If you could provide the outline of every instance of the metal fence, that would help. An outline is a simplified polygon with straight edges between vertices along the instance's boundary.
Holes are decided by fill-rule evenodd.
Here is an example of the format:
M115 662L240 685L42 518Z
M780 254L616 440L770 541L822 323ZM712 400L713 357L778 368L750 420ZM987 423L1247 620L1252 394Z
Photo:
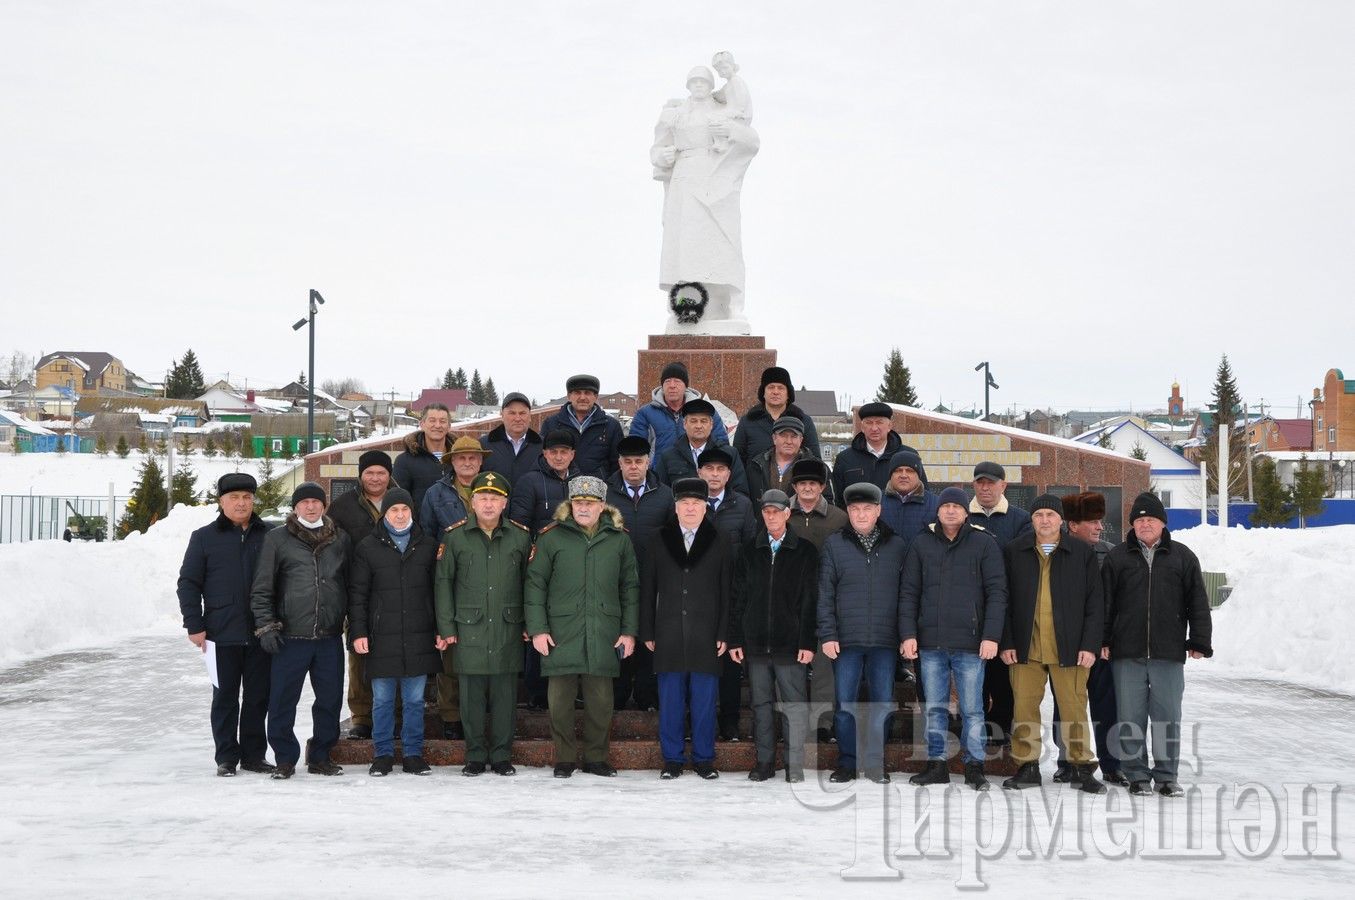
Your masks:
M117 520L122 516L130 496L113 497L114 510L109 516L109 496L82 496L0 495L0 544L63 538L74 512L84 516L106 516L108 521L108 536L112 538Z

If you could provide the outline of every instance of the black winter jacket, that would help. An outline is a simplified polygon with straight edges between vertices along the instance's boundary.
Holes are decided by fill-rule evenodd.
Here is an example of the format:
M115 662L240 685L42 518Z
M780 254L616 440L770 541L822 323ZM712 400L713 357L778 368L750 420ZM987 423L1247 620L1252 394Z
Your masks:
M757 530L763 527L760 513L756 511L750 499L727 485L723 497L718 508L710 519L716 528L729 545L732 557L736 558L742 546L753 537Z
M749 498L758 502L765 491L774 488L782 490L794 501L795 497L794 485L789 482L790 466L786 470L784 483L777 477L774 459L774 448L756 456L747 464L746 471ZM813 452L802 446L795 461L803 459L819 459ZM833 502L833 485L830 477L823 494L829 502Z
M732 446L745 464L773 446L772 431L774 420L763 404L757 404L747 411L738 424ZM804 424L804 440L802 446L809 449L816 458L822 458L817 429L811 417L792 402L781 415L798 417Z
M880 534L869 554L851 524L826 539L820 553L818 616L818 638L821 643L836 641L846 648L899 647L899 609L903 567L906 551L905 542L881 520L878 526Z
M515 454L511 442L507 439L505 426L501 425L480 438L482 447L491 452L484 460L480 471L492 471L509 479L510 491L516 488L520 479L536 468L537 460L542 456L542 438L537 432L529 428L525 436L521 450Z
M947 538L939 523L933 522L912 541L904 564L899 612L900 640L916 638L920 650L944 650L978 653L982 641L1000 641L1003 633L1008 597L1001 552L995 540L981 527L964 522L953 541Z
M514 483L511 487L508 514L511 520L528 528L534 538L543 529L551 523L560 504L568 499L568 481L582 473L572 464L565 477L560 477L549 465L543 456L538 458L535 470L524 476L519 483Z
M542 432L548 434L557 429L569 431L576 436L577 442L574 463L580 473L606 479L618 469L618 445L624 434L617 420L607 415L600 406L594 406L581 429L570 405L566 403L553 415L542 423Z
M1076 666L1078 651L1089 652L1099 657L1104 619L1104 604L1100 573L1092 547L1079 539L1064 534L1051 554L1050 584L1055 635L1060 667ZM1027 662L1036 612L1040 575L1039 551L1033 530L1018 535L1003 551L1010 596L1006 626L1000 650L1016 650L1019 664Z
M301 526L294 512L288 515L284 526L272 529L265 537L251 592L251 607L258 635L267 630L281 630L284 636L312 639L339 635L343 631L348 604L347 570L351 551L350 539L326 515L321 528L313 530Z
M371 504L367 502L360 486L356 490L347 492L332 502L326 512L339 528L347 534L354 549L372 530L373 525L380 521L379 507L375 508L377 515L373 515Z
M983 527L997 542L1000 548L1004 548L1020 535L1031 533L1032 526L1030 514L1026 510L1008 503L1005 510L1000 512L996 510L991 514L985 514L977 501L971 499L969 507L969 518L970 522Z
M685 434L680 434L669 448L664 451L655 467L655 471L660 481L670 487L679 479L699 477L690 442ZM713 437L707 439L706 448L721 447L725 448L733 458L730 477L726 487L749 497L748 482L744 465L735 451L726 443Z
M731 603L729 642L732 648L741 648L751 657L782 657L793 660L800 649L813 652L817 649L816 630L818 591L819 554L814 544L788 529L775 556L771 553L769 536L765 528L741 548L735 569Z
M618 472L607 481L608 489L606 503L619 509L623 515L627 532L632 541L640 568L644 568L651 541L660 527L674 518L674 499L670 488L660 483L653 470L646 470L645 489L638 501L632 499L626 488L622 475Z
M383 523L378 523L358 545L353 555L350 588L350 639L369 638L369 652L364 656L368 678L395 678L434 674L442 671L441 656L435 645L437 635L432 573L439 545L414 523L406 550L402 554Z
M883 491L889 483L891 472L890 460L894 453L902 449L913 449L903 444L899 435L892 430L887 434L885 451L878 459L869 451L864 433L859 431L854 437L849 447L841 451L834 460L831 479L836 503L840 506L845 505L842 500L844 489L852 484L863 482L873 483Z
M723 660L717 656L717 643L726 641L734 557L712 524L704 518L696 532L690 552L685 548L680 526L675 518L663 525L653 537L646 555L648 562L641 570L640 607L640 641L654 641L653 666L654 672L694 672L719 675Z
M251 641L255 627L250 605L250 593L260 552L270 526L254 514L245 529L239 529L222 512L214 522L197 529L190 536L178 578L177 591L184 627L189 634L205 632L208 639L222 645L246 645Z
M1199 560L1189 548L1173 540L1168 530L1164 528L1150 571L1139 542L1133 532L1108 554L1101 570L1106 598L1103 646L1109 646L1112 658L1148 658L1183 661L1191 649L1212 657L1212 618Z
M444 472L441 462L441 454L435 454L426 448L424 432L416 431L405 436L403 443L403 452L396 456L393 465L393 479L397 485L410 492L413 502L412 509L417 513L421 509L424 493L443 476Z

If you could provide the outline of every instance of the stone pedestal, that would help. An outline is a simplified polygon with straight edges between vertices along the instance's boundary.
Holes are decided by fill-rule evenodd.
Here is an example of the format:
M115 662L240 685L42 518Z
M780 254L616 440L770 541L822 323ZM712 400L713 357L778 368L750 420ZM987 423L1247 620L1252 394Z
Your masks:
M687 366L690 376L690 385L724 404L741 416L756 403L761 374L765 368L776 364L776 351L767 349L764 337L747 335L699 335L668 334L648 336L648 349L638 350L638 376L637 395L641 404L648 402L665 365L674 361L681 361Z

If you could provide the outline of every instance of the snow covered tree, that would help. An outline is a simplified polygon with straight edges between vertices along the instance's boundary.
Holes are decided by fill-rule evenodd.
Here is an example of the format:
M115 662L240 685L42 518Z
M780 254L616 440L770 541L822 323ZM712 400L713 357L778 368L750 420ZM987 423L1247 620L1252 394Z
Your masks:
M168 497L165 486L165 477L154 455L147 455L138 470L138 479L124 514L117 527L118 538L124 538L133 531L144 533L154 523L165 514Z
M58 433L55 451L58 455L64 455L69 449L67 445L68 436L64 433Z
M276 511L284 502L286 498L281 485L275 475L272 456L265 444L265 451L262 461L259 466L258 487L256 494L256 505L260 513Z
M322 381L321 390L337 398L349 393L365 393L365 385L360 379L352 376Z
M120 459L126 459L130 451L125 435L120 434L116 445L114 451Z
M211 458L215 457L218 451L215 441L212 435L209 434L205 441L203 450L204 456Z
M1293 492L1293 499L1301 528L1307 528L1307 519L1320 515L1324 505L1323 501L1328 491L1326 476L1321 466L1311 466L1306 454L1301 455L1298 469L1295 474Z
M1280 482L1274 461L1268 457L1257 457L1254 475L1254 495L1257 506L1250 516L1251 522L1255 527L1270 527L1283 526L1293 517L1295 510L1293 505L1291 492Z
M899 348L895 347L891 351L884 368L883 381L877 389L875 400L879 402L899 404L916 407L919 401L911 382L911 373L909 367L905 366Z
M1136 441L1130 453L1131 458L1142 461L1147 461L1148 456L1147 449L1143 446L1141 442Z
M470 403L478 405L484 403L484 389L478 369L475 369L471 379L468 391L468 398Z
M1103 430L1097 440L1096 445L1104 449L1113 449L1111 435L1108 430Z
M106 457L109 452L106 436L101 433L96 440L95 451L96 454L102 457Z
M205 391L204 378L198 361L194 352L190 347L179 362L175 363L166 379L165 388L167 397L177 399L192 399L202 395Z
M200 498L196 488L196 471L185 461L176 470L171 480L170 498L172 505L196 506L200 504Z
M493 381L492 376L486 380L483 393L484 397L483 402L488 405L497 405L499 401L498 393Z

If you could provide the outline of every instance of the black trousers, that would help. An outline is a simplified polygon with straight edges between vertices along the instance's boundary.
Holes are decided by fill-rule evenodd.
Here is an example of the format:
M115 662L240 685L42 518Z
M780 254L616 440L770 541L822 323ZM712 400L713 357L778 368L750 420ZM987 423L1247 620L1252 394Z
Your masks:
M620 661L620 674L614 681L614 709L619 710L626 709L633 695L636 707L642 710L658 707L658 689L657 680L653 670L653 654L644 644L637 642L634 652L628 657Z
M265 725L269 699L271 660L255 640L246 645L215 645L219 687L214 687L210 717L215 747L216 764L236 765L242 761L263 761L267 748Z
M1014 713L1014 699L1010 681L1009 668L998 656L987 661L983 687L985 703L988 738L1000 740L1010 737Z
M741 708L741 680L743 676L743 666L732 661L727 653L720 657L721 665L718 696L718 726L721 732L736 731L739 724Z

